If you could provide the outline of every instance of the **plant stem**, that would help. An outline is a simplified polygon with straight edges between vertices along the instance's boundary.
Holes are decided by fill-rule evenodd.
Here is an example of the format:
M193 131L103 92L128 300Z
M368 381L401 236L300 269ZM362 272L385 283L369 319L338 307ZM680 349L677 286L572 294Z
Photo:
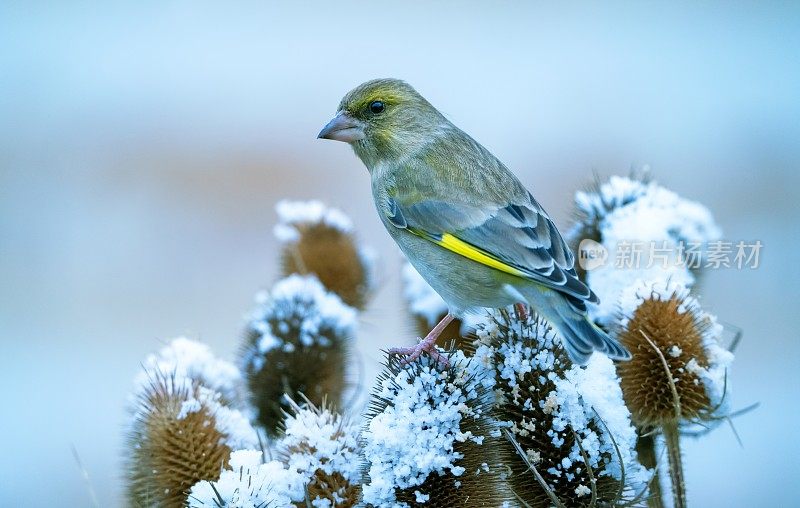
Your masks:
M680 447L680 435L678 429L678 421L667 423L662 426L669 462L670 475L672 484L673 502L675 508L686 508L685 486Z
M647 504L648 508L663 508L663 497L658 469L658 464L655 445L656 437L653 433L646 435L638 435L636 445L637 455L642 466L653 471L653 475L650 481L649 488L649 494L647 498Z

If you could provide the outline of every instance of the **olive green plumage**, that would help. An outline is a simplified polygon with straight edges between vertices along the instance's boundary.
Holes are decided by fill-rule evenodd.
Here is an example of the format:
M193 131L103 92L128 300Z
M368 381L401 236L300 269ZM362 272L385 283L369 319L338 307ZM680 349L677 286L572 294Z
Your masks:
M451 123L407 83L394 79L381 79L367 82L355 88L342 99L336 117L320 132L320 137L348 142L370 172L374 200L379 215L387 230L420 274L447 303L451 314L459 316L483 307L498 308L520 302L530 304L560 332L570 356L583 364L595 349L615 358L629 358L626 349L586 319L586 302L597 302L597 297L576 277L574 257L547 213L513 174L485 148Z

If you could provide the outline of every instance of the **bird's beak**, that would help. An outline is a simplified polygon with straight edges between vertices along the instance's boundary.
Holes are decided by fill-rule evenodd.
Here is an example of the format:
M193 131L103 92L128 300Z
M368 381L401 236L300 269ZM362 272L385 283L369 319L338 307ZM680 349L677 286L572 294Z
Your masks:
M345 111L341 111L318 133L318 138L325 139L336 140L351 143L365 138L365 123L348 115Z

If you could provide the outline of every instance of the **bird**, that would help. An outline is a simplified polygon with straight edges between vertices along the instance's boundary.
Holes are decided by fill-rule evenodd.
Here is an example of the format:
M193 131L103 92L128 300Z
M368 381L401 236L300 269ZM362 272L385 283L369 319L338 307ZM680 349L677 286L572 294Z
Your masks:
M451 321L487 308L497 309L528 304L558 332L571 361L585 365L595 350L613 359L628 360L629 352L587 317L587 304L600 302L597 296L575 273L575 258L552 219L517 177L486 148L453 124L407 82L392 78L369 80L345 94L335 115L319 133L317 138L347 142L369 171L374 203L382 223L412 265L447 304L448 314L414 347L389 349L389 353L404 356L407 363L426 353L446 365L447 359L436 349L436 341Z

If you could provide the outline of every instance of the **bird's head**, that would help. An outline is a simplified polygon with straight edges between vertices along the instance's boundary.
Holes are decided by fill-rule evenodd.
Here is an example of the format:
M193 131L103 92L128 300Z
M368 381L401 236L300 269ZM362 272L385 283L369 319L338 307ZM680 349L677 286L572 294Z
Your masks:
M359 85L344 96L334 117L319 133L318 138L337 140L349 143L369 169L380 162L396 160L404 155L412 155L416 147L421 146L447 122L442 115L415 90L403 81L395 79L376 79Z

